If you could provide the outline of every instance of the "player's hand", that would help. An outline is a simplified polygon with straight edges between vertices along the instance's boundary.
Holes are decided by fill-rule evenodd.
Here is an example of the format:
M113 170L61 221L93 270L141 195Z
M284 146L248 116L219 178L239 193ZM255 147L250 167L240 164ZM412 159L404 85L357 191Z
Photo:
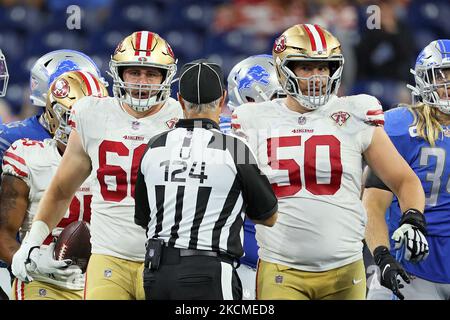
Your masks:
M425 216L420 211L413 209L409 209L404 213L400 222L400 227L393 233L392 238L395 242L395 250L402 250L401 253L402 258L408 261L416 263L426 259L429 253L429 247L425 236L426 234L426 225Z
M21 245L18 251L17 250L12 259L11 270L15 277L25 282L30 282L34 280L29 272L35 269L35 264L33 261L37 257L39 249L39 244L30 242L27 234L23 240Z
M397 277L401 276L406 283L410 283L409 276L400 264L389 252L388 248L384 246L378 246L374 251L374 257L375 263L379 266L381 273L381 277L380 281L381 285L391 290L399 299L403 300L404 298L403 294L400 291L404 286Z
M82 272L81 268L79 266L75 265L71 265L64 271L67 272L63 275L58 274L54 274L50 275L58 283L72 290L82 290L84 289L85 281L85 276Z
M73 273L70 269L66 268L72 264L72 260L68 259L62 260L58 260L54 259L54 252L55 242L53 242L48 246L41 246L37 251L38 255L33 255L33 261L35 264L35 270L31 271L43 274L52 274L56 277L57 276L69 276L73 274Z

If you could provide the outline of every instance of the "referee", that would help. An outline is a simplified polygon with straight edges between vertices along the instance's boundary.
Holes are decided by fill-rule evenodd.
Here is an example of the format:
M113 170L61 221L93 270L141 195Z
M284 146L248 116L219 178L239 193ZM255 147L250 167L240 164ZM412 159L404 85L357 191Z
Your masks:
M272 227L277 217L277 200L266 177L258 169L255 158L245 143L238 138L221 134L218 124L219 116L226 97L221 69L218 65L204 60L198 60L182 66L178 97L186 119L179 121L174 129L153 137L149 142L138 172L135 190L136 207L135 212L135 222L147 230L147 237L144 276L144 287L147 300L166 299L242 299L242 287L236 270L239 259L243 254L243 212L256 223Z

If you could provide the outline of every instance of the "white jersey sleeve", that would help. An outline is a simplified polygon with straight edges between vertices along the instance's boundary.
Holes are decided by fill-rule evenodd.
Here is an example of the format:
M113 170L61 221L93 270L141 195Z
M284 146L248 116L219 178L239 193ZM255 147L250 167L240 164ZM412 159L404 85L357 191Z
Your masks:
M358 125L356 126L360 129L358 132L357 137L359 141L362 153L366 150L370 144L373 136L374 127L384 125L384 115L382 107L378 99L372 96L364 94L363 94L341 98L345 103L348 103L348 109L352 115L356 118Z
M31 188L30 177L31 174L28 166L27 159L29 158L30 150L44 147L42 142L26 139L21 139L14 142L7 150L4 154L4 157L2 162L2 166L3 176L5 174L14 176L22 180Z

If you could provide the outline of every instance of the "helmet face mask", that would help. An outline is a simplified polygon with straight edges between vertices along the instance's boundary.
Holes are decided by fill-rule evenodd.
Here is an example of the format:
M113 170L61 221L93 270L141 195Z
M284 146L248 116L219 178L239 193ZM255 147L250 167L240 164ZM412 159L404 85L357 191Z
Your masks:
M121 103L125 103L137 112L143 112L148 110L157 105L164 103L170 97L171 84L176 72L176 60L171 49L169 44L157 34L147 31L139 31L132 34L121 41L116 49L115 53L111 56L110 67L111 75L113 79L113 91L114 95ZM123 70L128 67L149 67L159 69L163 76L161 84L125 82L123 76Z
M6 94L7 87L8 85L9 75L5 58L1 50L0 51L0 97L4 97Z
M76 71L67 72L60 76L53 82L48 91L45 112L43 116L48 125L48 129L55 139L66 146L71 129L69 122L72 106L80 99L87 96L107 97L108 93L106 88L101 81L92 74L87 72Z
M235 65L230 72L227 80L228 84L228 96L229 94L228 108L232 111L237 107L245 103L254 102L259 102L268 101L277 98L285 97L286 95L283 90L278 81L274 64L273 59L271 55L255 55L247 58Z
M450 40L445 39L441 40L435 40L425 47L419 55L416 61L415 70L410 71L414 75L416 84L415 87L409 87L413 89L413 94L420 96L420 100L424 103L436 108L446 114L450 114Z
M331 57L325 60L321 59L317 59L301 58L297 56L289 56L288 54L280 65L280 69L284 76L286 82L282 85L288 93L291 96L303 106L308 109L314 110L321 106L325 105L329 100L332 94L336 94L339 86L342 73L343 56ZM299 63L310 63L311 66L324 64L325 62L329 70L329 75L317 74L306 77L296 75L294 71L294 66Z
M331 33L317 25L304 24L300 24L287 29L280 37L276 39L273 48L273 53L278 79L285 92L304 107L310 110L314 110L326 104L332 95L336 95L341 81L344 61L339 41ZM294 64L299 62L310 63L326 63L330 71L329 75L316 74L306 77L301 77L296 75L293 69Z

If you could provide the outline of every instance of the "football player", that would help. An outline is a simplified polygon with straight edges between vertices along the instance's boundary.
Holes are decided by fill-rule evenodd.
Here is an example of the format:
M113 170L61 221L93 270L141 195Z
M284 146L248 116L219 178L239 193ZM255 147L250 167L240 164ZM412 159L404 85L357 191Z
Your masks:
M286 96L278 81L272 56L264 54L260 55L251 56L237 63L231 70L227 80L229 98L228 103L228 107L232 112L241 105L246 103L267 101ZM255 237L255 227L253 222L249 219L245 219L244 224L244 256L241 260L241 265L237 270L243 286L243 300L255 300L256 267L258 258L258 248ZM221 121L220 125L222 132L227 133L231 132L231 119L223 116L220 116Z
M68 71L81 70L89 72L93 74L100 79L103 84L108 85L101 76L99 69L92 59L80 52L72 50L63 49L50 52L44 55L37 60L31 69L30 78L30 87L31 91L30 98L33 105L38 107L45 108L46 104L46 95L51 83L59 76ZM0 161L3 157L3 154L14 141L25 138L41 141L51 137L48 127L48 122L45 118L45 113L40 114L20 121L0 125Z
M399 286L403 286L402 295L406 299L423 300L450 300L450 224L450 151L450 39L440 39L432 42L421 51L417 59L413 72L416 86L412 87L415 103L409 107L399 107L385 113L385 130L397 149L420 179L426 195L425 216L412 211L409 215L402 215L398 199L387 186L380 181L372 172L369 175L363 197L369 218L367 228L367 243L374 253L375 261L384 272L381 273L381 284L389 289L398 290L398 284L390 279L392 273L404 272L403 268L412 276L411 283L406 285L403 280ZM384 299L386 290L377 288L376 283L372 291L369 286L368 299ZM393 249L401 264L401 267L389 253L388 247ZM385 220L386 208L388 225ZM392 271L393 266L398 269ZM388 233L391 239L389 244Z
M6 265L0 260L0 300L9 299L9 292L11 291L11 287L10 283L11 281L9 271L6 269ZM0 97L4 97L6 94L9 77L6 60L1 49L0 50ZM0 125L1 123L1 116L0 118Z
M16 234L20 229L20 238L26 243L25 233L29 231L39 203L55 174L65 150L71 128L68 123L72 105L81 98L88 95L103 97L107 96L107 91L103 84L93 75L87 72L79 71L71 71L63 74L55 80L48 92L45 116L49 124L50 133L54 138L41 141L26 139L21 139L14 142L4 155L0 199L0 216L2 220L0 224L0 258L10 264L14 254L19 248L20 244L16 241ZM55 261L53 252L54 246L53 238L50 234L44 241L40 249L33 248L27 253L31 262L28 266L30 276L27 280L36 280L31 282L25 282L20 279L15 279L13 286L13 298L17 300L37 300L44 299L59 300L63 299L74 300L81 300L83 296L84 280L79 267L73 266L66 268L71 261ZM53 236L73 221L82 220L89 222L91 213L90 206L92 196L88 179L78 190L63 218L52 232Z
M6 94L8 84L9 76L6 60L4 55L1 49L0 50L0 97L4 97Z
M30 85L31 93L30 98L33 105L43 109L46 105L46 97L50 84L59 76L65 72L76 70L82 70L92 73L106 85L108 85L101 76L99 69L92 59L80 52L72 50L63 49L50 52L42 56L36 61L31 69L30 76ZM20 121L0 125L0 163L4 153L14 141L24 138L41 141L45 139L51 138L48 126L48 121L45 117L45 113L40 112L40 114ZM4 277L0 276L2 279L10 273L5 269L6 265L0 259L0 272ZM10 286L3 286L0 282L0 287L4 287L6 292L10 292ZM5 277L5 283L10 282L10 276L8 282ZM1 62L0 65L7 65Z
M260 247L257 277L257 299L365 299L366 292L364 264L362 258L362 240L364 236L366 215L360 197L363 158L400 197L402 210L412 209L423 212L424 196L419 180L398 153L381 127L383 120L382 108L376 98L366 95L340 97L336 96L340 82L344 60L339 41L330 33L318 25L300 24L289 28L274 42L273 55L279 81L288 98L259 103L247 104L239 107L233 113L232 126L235 131L245 136L257 155L261 169L268 177L279 200L279 217L277 223L271 228L256 226L256 238Z
M150 138L171 128L182 115L182 109L176 101L169 97L171 82L176 72L176 60L169 44L157 34L146 30L133 33L122 40L111 57L110 68L114 82L113 86L114 98L102 98L86 97L75 104L70 120L73 127L66 151L56 174L42 201L27 241L14 256L12 270L17 277L23 280L28 277L26 266L27 253L31 247L41 244L43 240L63 216L75 191L90 174L94 174L91 227L92 254L87 268L85 292L85 299L144 299L142 274L145 251L145 231L134 223L134 188L137 172L142 155Z

